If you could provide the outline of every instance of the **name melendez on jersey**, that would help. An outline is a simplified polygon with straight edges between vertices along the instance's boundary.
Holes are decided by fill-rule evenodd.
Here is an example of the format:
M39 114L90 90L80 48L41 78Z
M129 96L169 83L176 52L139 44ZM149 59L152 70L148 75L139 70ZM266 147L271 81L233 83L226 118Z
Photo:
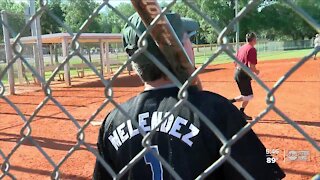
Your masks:
M191 147L193 143L191 138L197 136L199 132L199 129L191 123L188 127L187 125L189 121L181 117L177 116L176 118L171 114L160 126L156 131L166 133L179 139ZM138 129L133 127L131 120L127 120L118 126L116 128L108 138L116 150L124 143L130 138L130 139L139 134ZM168 112L162 113L164 112L153 112L150 121L150 113L148 112L142 113L138 115L138 123L142 130L146 132L150 132L150 130L155 128L161 121L161 119L169 114ZM183 134L180 130L183 126L190 130L188 132Z

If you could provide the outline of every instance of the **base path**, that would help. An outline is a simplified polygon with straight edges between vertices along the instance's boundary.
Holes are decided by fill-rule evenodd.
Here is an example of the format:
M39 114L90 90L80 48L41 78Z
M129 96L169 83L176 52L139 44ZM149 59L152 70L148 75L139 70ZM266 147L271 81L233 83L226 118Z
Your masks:
M261 121L254 125L253 129L269 150L276 152L277 161L287 174L286 179L309 179L320 171L320 155L303 136L274 112L269 112ZM310 60L289 78L275 93L276 105L279 109L298 124L319 144L320 120L320 61ZM31 124L32 131L31 136L57 164L76 143L78 130L74 123L50 100L37 115ZM95 76L89 76L81 80L82 82L71 87L52 85L53 97L61 103L76 119L79 124L83 125L102 103L105 99L103 85ZM10 172L18 179L49 179L53 168L45 158L28 139L14 152L10 159ZM205 90L215 92L229 98L238 96L239 92L233 78L234 64L210 65L200 76ZM0 98L0 148L7 156L21 138L21 132L24 122L17 114L4 100ZM94 156L82 146L65 161L60 170L62 179L91 179L95 160ZM257 67L261 70L261 78L270 89L298 60L290 60L268 61L259 63ZM121 103L136 95L144 89L137 75L119 77L113 85L114 99L117 103ZM7 96L22 112L28 119L46 95L41 91L36 92L28 92L13 96ZM249 115L256 116L267 107L266 100L267 93L253 80L253 87L255 98L249 104L246 111ZM95 149L99 127L90 125L85 130L85 142ZM98 115L95 120L101 122L108 112L113 109L114 105L108 104ZM4 160L0 156L0 165ZM239 107L239 103L234 104ZM5 179L9 179L7 175Z

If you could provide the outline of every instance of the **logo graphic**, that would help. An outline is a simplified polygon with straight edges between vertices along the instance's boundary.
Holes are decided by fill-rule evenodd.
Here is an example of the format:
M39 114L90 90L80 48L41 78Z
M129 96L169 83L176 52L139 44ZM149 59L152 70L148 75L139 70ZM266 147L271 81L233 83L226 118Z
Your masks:
M287 154L286 155L286 160L291 161L309 161L310 159L310 151L306 150L289 150Z

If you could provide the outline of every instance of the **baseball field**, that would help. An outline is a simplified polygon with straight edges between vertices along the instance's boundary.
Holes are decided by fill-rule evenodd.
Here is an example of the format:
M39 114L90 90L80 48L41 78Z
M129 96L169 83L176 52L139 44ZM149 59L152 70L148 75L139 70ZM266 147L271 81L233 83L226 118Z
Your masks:
M62 165L60 169L62 179L91 179L95 160L95 156L82 145L77 145L77 134L79 130L69 117L50 100L40 110L30 124L31 134L32 139L39 144L44 152L51 157L54 163L58 164L67 154L71 154ZM271 111L258 122L253 128L268 150L274 152L275 159L287 174L286 179L309 179L320 171L320 154L299 132L275 113ZM275 92L276 106L284 113L295 122L318 143L320 143L319 133L320 129L320 61L310 60L300 68ZM10 105L0 98L0 148L6 156L10 155L10 168L9 173L13 174L17 179L49 179L54 168L33 144L29 138L21 139L29 132L24 127L24 121ZM51 87L52 91L52 97L59 101L68 112L73 116L80 126L84 125L91 116L103 103L106 99L104 86L96 76L91 75L83 78L73 78L73 87L66 87L59 82L54 82ZM213 64L206 68L200 75L204 90L214 92L229 98L237 96L239 92L233 78L234 64L229 62L221 62L217 64ZM279 58L275 62L271 55L266 57L257 65L261 72L260 78L271 88L286 72L298 62L300 58ZM124 73L113 83L113 98L115 102L121 103L136 95L143 90L143 85L137 76ZM27 119L32 116L35 110L46 98L45 94L36 87L28 86L33 91L20 93L14 96L5 96L20 109ZM267 93L261 88L259 84L253 81L253 86L255 97L247 108L247 113L255 117L267 107L266 100ZM85 130L84 142L95 149L99 126L90 125ZM102 121L108 112L113 109L113 105L109 104L95 117L94 122ZM16 145L20 140L25 140L18 146ZM5 160L0 155L0 163ZM3 179L11 179L7 176Z

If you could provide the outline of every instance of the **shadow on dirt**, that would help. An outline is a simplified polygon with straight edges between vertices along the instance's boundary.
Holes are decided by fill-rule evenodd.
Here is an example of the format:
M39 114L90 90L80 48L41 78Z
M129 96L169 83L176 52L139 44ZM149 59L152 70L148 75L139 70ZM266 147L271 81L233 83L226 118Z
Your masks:
M112 87L138 87L143 86L143 84L138 75L131 75L129 76L121 76L114 80L112 84ZM79 84L71 86L73 87L81 88L100 87L105 87L101 80L98 80L90 82L86 82Z

